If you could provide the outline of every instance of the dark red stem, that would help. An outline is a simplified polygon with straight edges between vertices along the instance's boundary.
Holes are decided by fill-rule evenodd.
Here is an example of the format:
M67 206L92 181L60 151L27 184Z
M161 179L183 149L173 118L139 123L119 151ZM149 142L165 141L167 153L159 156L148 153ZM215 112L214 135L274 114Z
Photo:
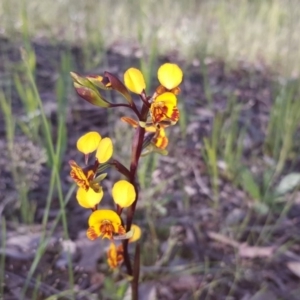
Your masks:
M121 103L117 103L115 104L111 103L109 107L109 108L118 107L127 107L133 110L133 111L140 120L141 117L140 112L138 110L134 102L133 103L129 105L130 104Z
M127 210L126 231L130 230L132 223L134 214L139 195L138 189L136 181L136 176L138 165L142 150L143 143L145 135L145 128L139 126L136 130L133 140L132 149L131 163L130 168L130 175L129 180L134 186L136 192L136 196L135 200L131 206ZM128 251L128 240L124 240L123 242L124 258L124 262L127 269L127 273L132 276L133 275L133 271ZM149 109L145 103L146 95L142 95L144 103L141 110L141 117L139 120L143 122L146 122L147 117ZM137 295L137 291L134 289L138 289L136 284L131 287L136 291L133 291L133 295ZM134 278L134 282L138 282L138 278ZM136 272L135 271L135 275L140 273ZM138 298L133 298L136 299Z

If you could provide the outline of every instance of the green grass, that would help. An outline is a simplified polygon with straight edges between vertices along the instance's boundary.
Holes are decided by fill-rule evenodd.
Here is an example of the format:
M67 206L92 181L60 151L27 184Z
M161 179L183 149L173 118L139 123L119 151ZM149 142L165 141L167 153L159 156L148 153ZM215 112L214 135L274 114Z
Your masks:
M65 197L62 192L60 173L61 164L67 142L66 123L67 92L70 85L70 81L68 73L71 68L68 57L62 57L61 66L61 75L57 82L57 87L56 92L59 111L58 118L58 127L55 141L52 135L53 130L51 122L47 117L37 87L34 73L35 67L34 52L22 51L23 59L22 71L25 75L27 79L25 83L20 82L17 73L15 76L15 86L21 98L24 107L25 115L30 118L28 122L23 122L17 121L12 112L11 105L11 99L8 99L4 92L1 92L1 108L5 122L8 153L12 154L14 151L14 141L16 129L20 130L34 142L39 144L46 150L48 159L47 163L51 171L51 176L48 189L48 195L45 195L46 203L42 224L44 230L42 234L35 258L28 273L27 280L23 288L23 296L25 295L30 281L42 256L46 249L47 241L60 221L62 223L64 239L68 239L68 233L65 207L66 199L71 195ZM26 184L15 185L19 196L21 216L21 221L29 224L33 223L35 212L33 204L29 202L28 195L28 190ZM55 220L53 228L48 232L47 227L51 202L53 198L54 193L57 193L60 205L60 212ZM10 167L15 183L24 181L14 165L12 158ZM70 257L68 261L70 287L73 287L73 270ZM37 292L34 297L37 297Z
M62 213L61 218L62 222L64 239L68 239L68 235L67 222L65 208L65 199L62 190L60 174L60 169L62 149L62 145L65 145L66 141L65 122L66 124L66 115L63 109L59 117L59 123L56 142L54 141L51 132L51 123L47 118L44 109L35 81L33 72L28 60L26 59L30 56L23 52L23 57L28 78L33 92L34 98L40 111L43 134L45 138L44 142L48 155L48 161L51 167L52 172L49 187L49 191L42 224L45 229L48 221L50 206L54 191L57 191L61 211ZM71 260L69 255L68 259L69 279L71 289L74 285L73 270ZM27 277L27 284L34 271L34 263ZM40 242L40 246L44 243L45 235L44 235ZM26 284L23 289L23 295L25 294L27 286ZM58 98L58 105L62 103L62 99ZM58 89L58 95L62 94L61 89ZM38 253L44 249L42 248L38 248ZM63 61L62 66L65 65ZM44 234L47 234L45 230Z

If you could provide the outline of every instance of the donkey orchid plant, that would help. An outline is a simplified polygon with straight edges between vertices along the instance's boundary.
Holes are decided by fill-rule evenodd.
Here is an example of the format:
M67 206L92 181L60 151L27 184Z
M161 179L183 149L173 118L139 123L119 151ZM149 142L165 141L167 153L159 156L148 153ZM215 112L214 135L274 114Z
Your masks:
M92 241L100 237L109 239L110 245L107 254L107 261L110 268L114 269L119 268L124 264L128 275L132 277L132 299L138 299L138 286L140 262L140 248L138 240L141 236L141 229L133 223L136 206L139 198L139 191L137 181L137 171L140 158L154 151L167 156L168 139L166 135L166 128L175 124L179 119L179 111L177 107L177 96L180 92L179 86L182 81L183 73L177 64L165 63L159 67L157 74L159 84L152 95L147 95L144 77L141 71L135 68L129 68L124 74L124 83L111 73L105 71L102 76L98 75L81 76L71 71L71 76L73 80L75 89L79 96L94 105L105 109L109 108L126 107L134 112L135 118L123 116L121 120L133 127L134 133L131 149L131 160L128 166L113 158L113 143L109 137L103 137L97 132L89 132L80 137L77 142L77 150L84 154L85 167L81 167L73 160L68 161L71 168L70 175L78 186L76 198L80 206L91 211L88 221L87 237ZM102 209L100 204L104 194L101 184L106 177L105 170L111 167L115 168L120 174L120 180L115 183L112 188L112 198L114 202L114 209ZM126 100L121 103L112 103L103 97L100 90L113 90L119 92ZM131 261L128 249L130 244L136 242L133 262ZM139 95L140 103L134 101L131 93Z

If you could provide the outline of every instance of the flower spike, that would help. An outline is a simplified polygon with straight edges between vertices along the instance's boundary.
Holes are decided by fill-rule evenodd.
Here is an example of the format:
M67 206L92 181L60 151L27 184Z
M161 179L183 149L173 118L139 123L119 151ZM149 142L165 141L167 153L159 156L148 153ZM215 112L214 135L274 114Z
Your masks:
M76 91L83 99L97 106L114 108L123 107L132 111L136 115L135 119L124 115L121 120L135 128L132 143L131 161L128 167L117 159L111 159L114 151L112 140L108 137L102 138L98 132L89 132L78 139L77 144L77 149L85 155L86 167L82 168L73 160L69 161L71 169L70 175L78 187L76 198L80 206L92 211L88 221L87 238L93 240L100 238L106 238L110 240L110 245L107 251L107 263L111 269L117 269L123 262L132 281L132 293L138 294L139 271L140 261L140 242L136 243L133 266L128 244L138 241L141 237L141 228L134 224L134 216L138 199L138 189L137 178L139 162L142 157L152 153L158 153L162 155L167 155L168 138L166 134L166 128L176 123L179 119L179 111L177 105L177 96L180 92L180 84L184 76L178 65L170 63L165 63L159 67L157 75L160 84L150 96L146 92L146 83L142 72L135 68L129 68L124 74L123 84L114 74L105 71L103 75L95 75L81 76L75 73L71 73ZM128 180L119 180L113 185L111 194L114 202L115 210L105 209L97 209L103 197L103 191L101 183L109 173L104 173L106 169L113 167ZM101 90L113 90L119 92L129 103L108 102L101 94ZM136 104L133 100L131 93L139 95L140 104ZM95 153L94 162L88 164L88 159L91 153Z

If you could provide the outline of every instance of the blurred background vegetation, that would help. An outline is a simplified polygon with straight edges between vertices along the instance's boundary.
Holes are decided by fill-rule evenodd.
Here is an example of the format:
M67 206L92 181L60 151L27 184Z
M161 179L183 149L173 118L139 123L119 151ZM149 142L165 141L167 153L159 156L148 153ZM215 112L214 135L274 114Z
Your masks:
M1 247L0 282L8 278L0 288L0 295L7 291L22 299L78 299L107 299L122 299L127 289L127 281L118 281L117 275L93 278L85 286L86 274L73 267L84 263L69 249L78 249L90 257L97 274L108 274L103 250L88 252L83 244L87 218L74 200L74 189L69 180L68 159L78 157L74 146L78 137L89 130L98 130L114 139L117 157L126 160L130 155L130 146L126 147L123 141L131 138L131 132L115 118L124 112L102 112L78 99L74 92L69 71L100 74L106 69L121 76L128 66L141 67L149 87L155 77L159 62L167 60L178 63L182 67L185 77L179 102L181 119L170 135L170 155L166 157L150 156L144 158L139 171L139 180L143 193L136 221L145 229L142 251L143 274L140 281L161 280L162 290L176 277L175 286L186 275L193 286L183 280L183 294L177 291L167 299L212 299L241 299L246 293L253 300L257 293L275 293L278 299L299 300L299 286L294 283L300 275L290 258L295 259L300 239L298 222L293 216L300 217L295 205L299 205L300 163L299 121L300 117L299 85L300 57L300 6L298 0L142 0L96 0L74 1L0 0L0 165L0 189L6 192L0 194ZM271 246L275 249L267 258L249 263L249 252L255 251L254 258L262 259L257 249ZM242 245L257 247L251 248L245 258ZM17 240L20 244L25 254L14 248ZM13 283L18 279L21 292L15 289ZM269 272L270 276L261 278L262 270ZM182 238L184 229L188 232L186 239ZM276 299L263 294L262 299ZM54 250L48 245L59 244Z
M255 0L189 0L184 2L167 0L159 2L152 0L141 1L137 0L107 1L98 1L92 0L71 2L67 0L52 1L16 0L2 0L0 4L0 33L11 38L45 38L53 43L66 42L86 47L88 52L95 54L101 49L110 47L115 43L119 43L122 48L122 42L131 43L132 47L138 47L147 52L155 42L159 54L165 54L169 52L175 52L188 61L200 56L217 56L233 62L243 58L248 61L264 63L273 67L288 75L297 75L299 71L300 60L299 45L300 9L298 0L267 0L263 1ZM96 59L98 55L92 55L91 62Z

